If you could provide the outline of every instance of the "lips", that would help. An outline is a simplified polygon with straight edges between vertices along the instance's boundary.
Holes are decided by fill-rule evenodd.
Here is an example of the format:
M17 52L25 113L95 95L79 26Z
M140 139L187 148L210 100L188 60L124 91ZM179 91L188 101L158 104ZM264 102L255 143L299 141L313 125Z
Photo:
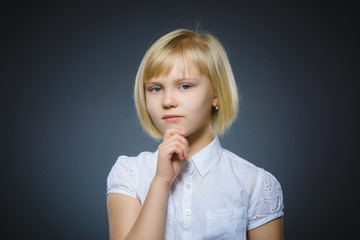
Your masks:
M183 118L182 116L178 115L165 115L162 119L169 122L175 122Z

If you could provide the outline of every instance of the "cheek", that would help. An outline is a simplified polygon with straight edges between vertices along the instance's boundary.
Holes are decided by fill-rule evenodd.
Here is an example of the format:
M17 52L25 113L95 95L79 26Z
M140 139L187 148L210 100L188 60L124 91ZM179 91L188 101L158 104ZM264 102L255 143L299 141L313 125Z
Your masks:
M156 121L156 112L151 105L148 105L147 108L148 112L150 116L153 121Z
M198 99L194 101L194 99L190 98L187 99L187 107L191 113L195 116L200 116L198 115L207 116L207 115L211 116L212 97L213 96L203 96L200 100L198 97Z
M156 113L154 104L152 104L150 103L154 101L149 100L145 102L147 103L146 104L147 110L150 116L153 120L154 122L154 117Z

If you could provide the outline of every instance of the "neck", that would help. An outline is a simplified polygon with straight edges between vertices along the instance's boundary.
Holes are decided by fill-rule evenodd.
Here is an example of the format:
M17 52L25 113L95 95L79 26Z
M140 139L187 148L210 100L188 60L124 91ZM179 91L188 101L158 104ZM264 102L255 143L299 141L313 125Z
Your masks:
M211 127L210 126L207 128L198 130L198 131L186 137L189 143L189 153L190 157L194 155L200 151L213 141L214 138L211 131Z

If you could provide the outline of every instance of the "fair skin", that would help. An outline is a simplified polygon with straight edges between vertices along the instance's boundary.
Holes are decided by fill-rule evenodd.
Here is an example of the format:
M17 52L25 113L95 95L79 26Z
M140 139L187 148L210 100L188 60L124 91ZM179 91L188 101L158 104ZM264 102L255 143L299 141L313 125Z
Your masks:
M158 160L156 173L143 206L139 200L123 194L109 194L107 198L110 239L164 239L169 186L180 169L182 160L187 159L198 152L210 143L213 139L211 132L211 109L218 104L216 94L209 79L199 73L190 60L184 75L182 69L176 61L171 72L167 75L149 80L145 85L147 108L154 123L164 134L163 142L158 146ZM279 218L248 232L248 240L277 240L282 239L282 220Z

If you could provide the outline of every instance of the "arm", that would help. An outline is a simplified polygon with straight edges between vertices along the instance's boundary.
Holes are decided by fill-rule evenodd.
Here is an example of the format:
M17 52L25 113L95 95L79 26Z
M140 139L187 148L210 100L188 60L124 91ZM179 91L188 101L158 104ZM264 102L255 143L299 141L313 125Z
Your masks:
M283 232L282 225L283 227L282 218L278 218L258 227L247 232L248 240L282 240L283 238Z
M141 208L141 204L139 200L124 194L112 193L107 196L107 207L109 227L109 234L111 240L120 239L124 239L134 224L140 212Z
M110 237L111 240L122 239L162 239L164 235L166 216L168 189L167 186L154 179L149 190L149 192L143 207L142 208L139 200L124 194L109 194L107 200Z
M185 133L177 129L167 130L164 136L164 141L159 145L157 171L155 176L152 182L147 197L142 207L138 199L122 194L109 194L107 200L110 237L111 240L120 239L164 239L165 228L166 224L166 216L169 186L179 170L181 165L181 160L188 157L187 153L188 145L187 141L183 136Z

